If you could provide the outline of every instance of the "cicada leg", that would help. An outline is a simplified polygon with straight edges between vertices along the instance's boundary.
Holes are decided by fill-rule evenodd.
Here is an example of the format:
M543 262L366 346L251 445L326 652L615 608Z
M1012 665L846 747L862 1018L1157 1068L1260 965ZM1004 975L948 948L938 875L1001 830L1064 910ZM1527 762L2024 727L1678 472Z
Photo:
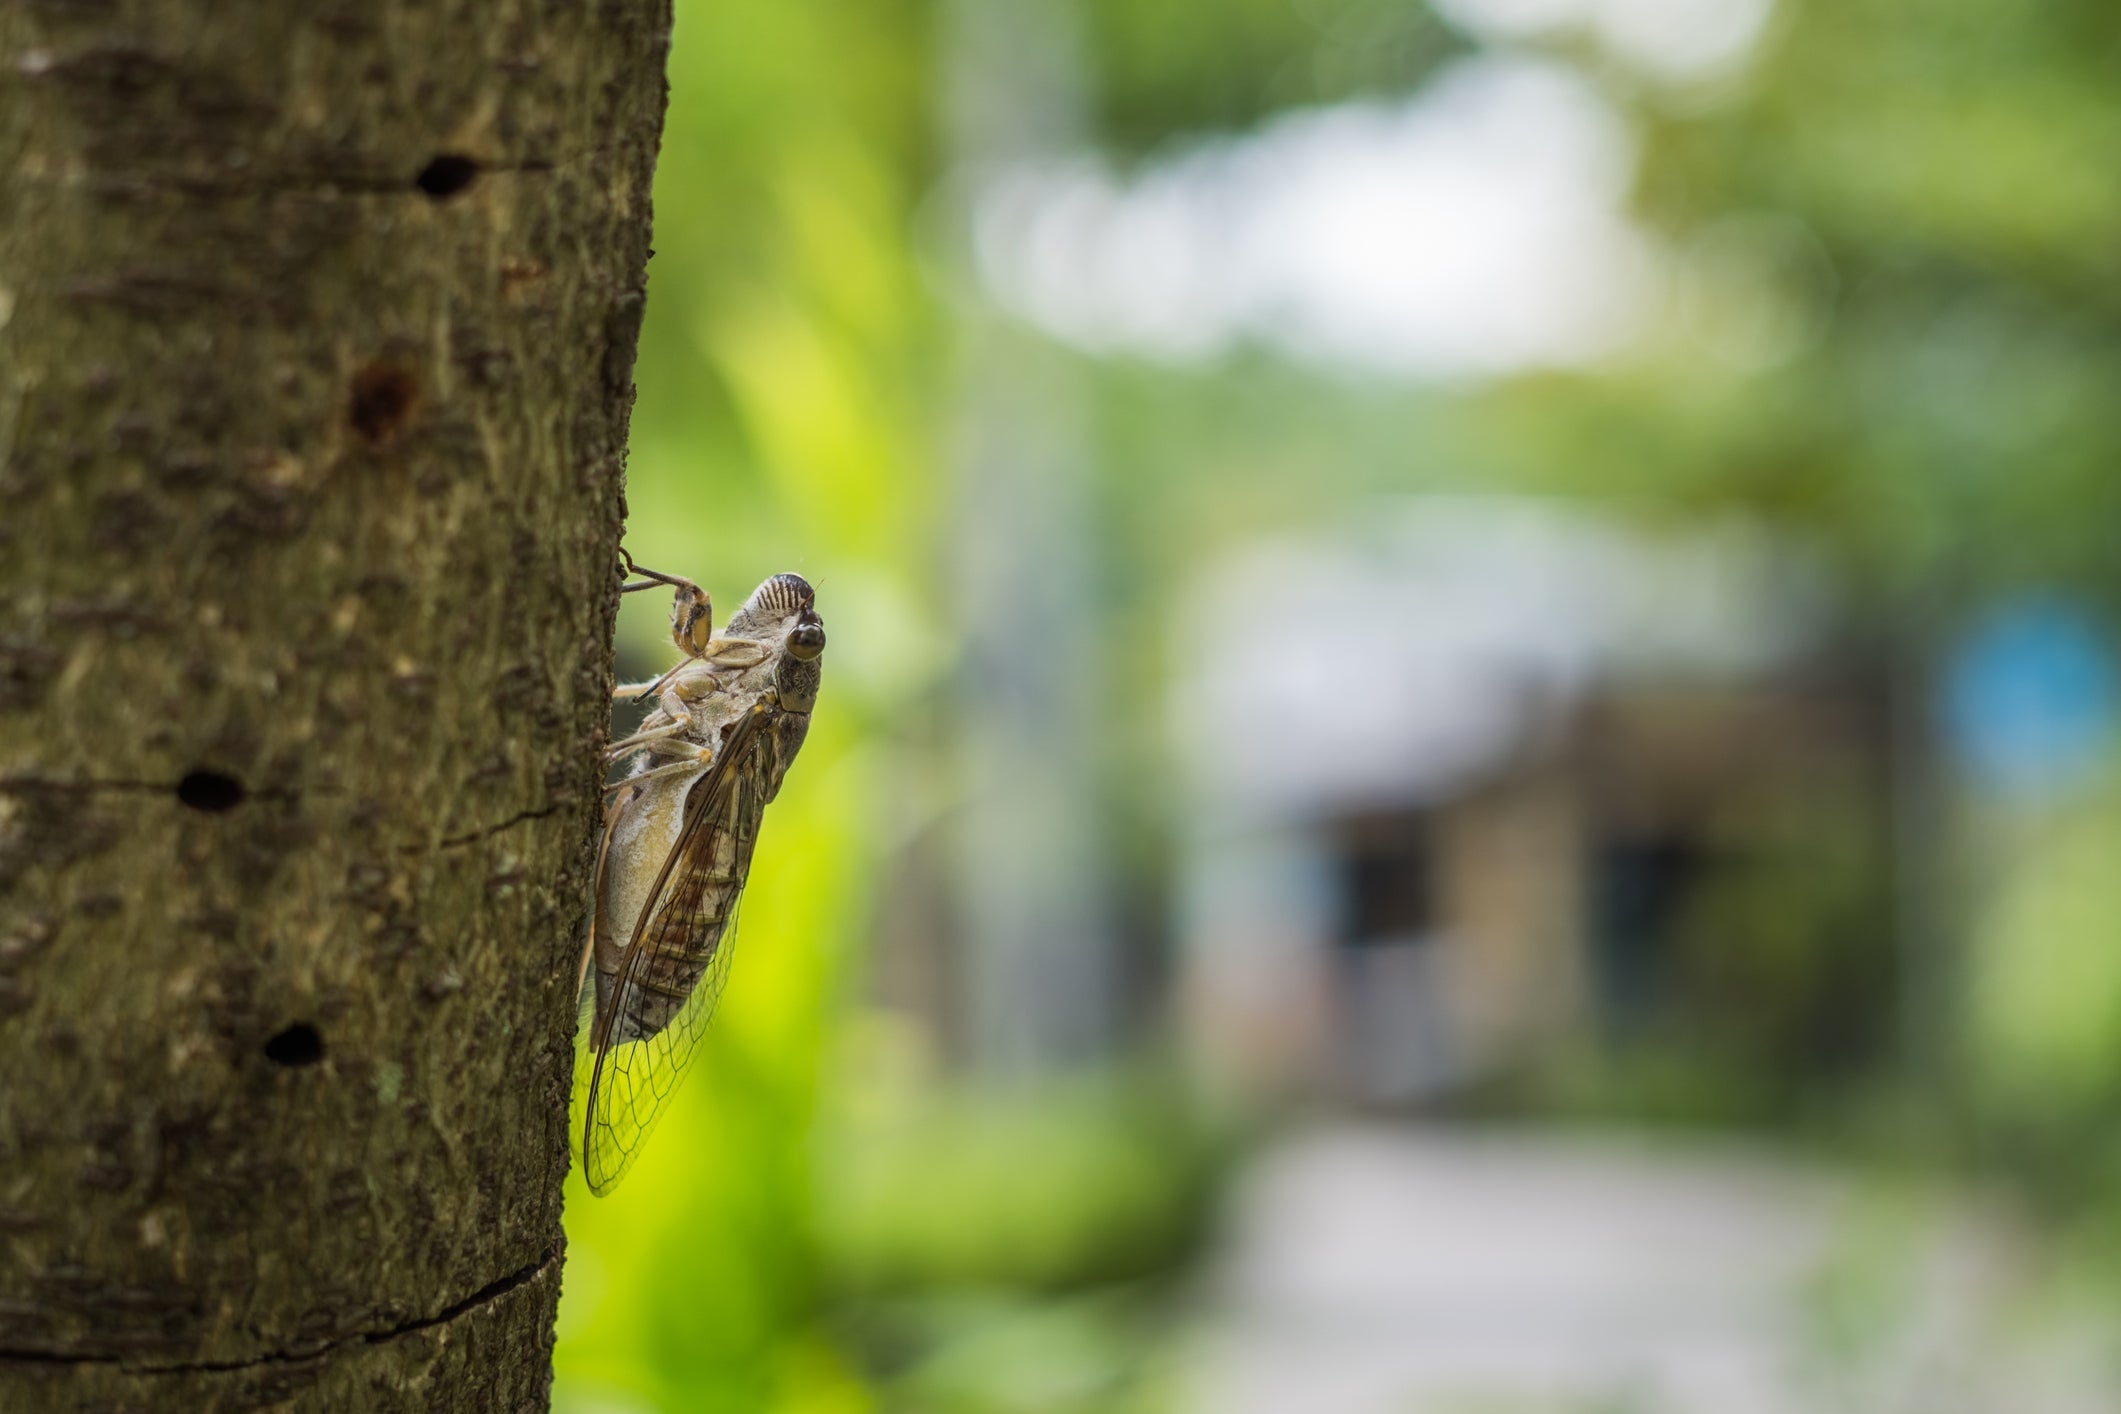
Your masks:
M652 768L630 776L605 788L606 795L629 786L652 779L701 769L712 763L713 753L711 749L703 747L698 749L696 754L664 766Z
M673 684L681 672L696 660L686 658L656 679L644 683L619 685L613 689L613 701L628 701L651 695L666 700Z
M617 761L659 742L681 734L691 726L689 716L671 722L663 726L641 731L610 746L605 750L603 758L606 764Z
M613 694L616 700L634 699L652 692L656 695L657 706L668 720L664 725L643 728L631 736L607 747L604 759L608 762L617 760L644 746L682 734L693 726L692 707L694 702L722 691L721 678L712 666L714 658L684 661L653 683L619 689ZM726 650L730 644L748 641L715 640L715 645ZM688 669L694 670L691 677L680 677Z
M671 633L673 642L689 658L698 658L703 654L712 635L712 609L710 596L694 582L684 577L665 574L639 566L622 550L628 571L645 577L638 581L621 583L621 594L661 587L672 588Z

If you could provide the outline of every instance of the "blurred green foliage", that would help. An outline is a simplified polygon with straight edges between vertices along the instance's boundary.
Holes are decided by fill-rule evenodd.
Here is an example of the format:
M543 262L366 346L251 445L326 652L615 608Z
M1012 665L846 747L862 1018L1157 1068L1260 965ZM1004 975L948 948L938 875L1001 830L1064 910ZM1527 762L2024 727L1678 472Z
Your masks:
M1179 138L1217 135L1244 129L1286 108L1408 91L1465 44L1423 6L1399 0L1228 0L1210 9L1193 0L1097 0L1084 8L1098 135L1121 152L1145 152Z
M1743 76L1705 91L1662 92L1613 80L1643 135L1636 206L1666 241L1681 278L1647 339L1596 371L1519 378L1458 398L1240 357L1205 375L1109 367L1108 450L1123 476L1156 475L1142 519L1177 510L1165 482L1235 494L1207 523L1323 515L1369 488L1535 489L1579 497L1658 521L1737 511L1801 532L1875 595L1951 604L2018 584L2058 585L2121 599L2121 566L2108 529L2121 514L2121 406L2113 397L2121 303L2121 171L2099 157L2121 139L2121 108L2111 98L2121 12L2095 0L2022 7L1949 0L1912 19L1901 5L1785 2ZM1201 41L1216 53L1220 82L1270 93L1271 73L1234 78L1228 40ZM1781 321L1771 347L1750 346L1746 315ZM1165 0L1159 36L1175 46L1177 0Z
M2018 820L1997 828L2009 837L1984 841L1995 858L2007 861L1995 898L1975 924L1969 981L1973 1096L1993 1156L2038 1194L2077 1211L2104 1205L2111 1222L2121 1211L2121 1008L2121 810L2121 777L2112 770L2047 819Z
M1488 429L1497 446L1542 461L1577 489L1699 509L1731 506L1753 511L1840 551L1845 570L1880 593L1949 604L2012 585L2061 583L2115 602L2121 583L2106 526L2121 512L2121 410L2114 401L2121 173L2100 158L2121 135L2111 84L2121 13L2097 1L2014 7L1955 0L1911 12L1879 0L1831 3L1781 5L1764 51L1738 91L1701 113L1646 103L1647 141L1639 204L1688 261L1735 221L1772 216L1759 252L1720 279L1765 281L1781 300L1813 305L1785 362L1753 368L1714 326L1715 267L1665 322L1665 335L1615 378L1507 390L1491 401Z
M832 639L825 692L805 754L765 824L729 990L687 1085L625 1186L601 1202L571 1188L556 1403L563 1410L1124 1411L1160 1407L1169 1272L1201 1237L1221 1151L1167 1091L1136 1076L1003 1097L958 1096L884 1023L849 1020L883 864L919 822L938 767L928 737L957 652L939 566L954 508L943 453L951 309L919 235L933 220L944 8L906 0L850 7L803 0L680 3L629 473L629 548L646 564L702 578L724 611L765 574L793 568L816 580ZM1654 525L1737 512L1826 549L1862 609L1917 662L1985 595L2035 585L2121 611L2121 110L2114 88L2121 10L2110 2L1784 0L1746 73L1699 90L1659 90L1601 68L1642 134L1638 203L1682 277L1648 337L1609 366L1448 393L1303 369L1248 351L1201 369L1077 359L1092 413L1107 668L1133 688L1116 708L1112 778L1126 867L1151 876L1165 763L1153 726L1171 594L1209 555L1252 534L1335 520L1380 491L1525 489L1581 499ZM2045 1167L2120 1176L2121 986L2115 792L2103 788L2057 821L1983 842L2001 902L1978 920L1964 1043L1982 1122ZM1423 7L1389 0L1099 0L1080 11L1096 132L1123 156L1256 124L1292 105L1405 93L1468 43ZM1786 1001L1841 982L1816 925L1861 891L1867 841L1839 841L1850 868L1723 901L1745 944L1702 983L1758 998L1759 1054L1788 1048ZM1764 1112L1776 1078L1679 1051L1629 1060L1634 1110ZM621 654L646 671L668 661L660 604L626 604ZM1831 826L1795 805L1747 828L1809 834Z
M642 563L701 578L724 614L761 577L791 567L814 579L831 636L825 693L802 758L762 831L728 989L688 1080L627 1183L603 1201L571 1182L555 1405L562 1410L854 1411L880 1407L870 1365L901 1371L937 1409L1063 1408L986 1400L991 1350L1053 1349L1049 1372L1085 1339L1105 1350L1094 1408L1109 1409L1145 1326L1083 1310L1048 1320L1005 1293L1160 1272L1200 1221L1206 1164L1162 1101L1131 1080L1003 1101L936 1098L920 1066L894 1065L887 1026L843 1027L884 843L909 827L905 737L952 651L931 578L943 510L934 442L937 320L910 246L915 209L928 180L929 17L921 7L743 1L681 6L671 67L672 99L655 194L658 224L629 464L629 547ZM652 673L668 662L665 606L641 595L623 607L621 663ZM1007 1356L1004 1386L1029 1367Z
M939 1094L913 1088L892 1100L864 1105L857 1096L831 1150L822 1237L838 1291L851 1301L903 1291L997 1288L1056 1290L1155 1277L1187 1254L1205 1219L1217 1146L1177 1094L1161 1091L1148 1076L1111 1075L989 1093Z
M920 631L937 490L926 438L931 324L904 235L924 168L926 74L917 8L747 2L680 6L671 65L671 102L655 192L657 232L629 458L629 548L644 563L701 578L723 614L766 574L793 568L815 581L831 637L825 693L803 756L762 831L728 990L687 1085L655 1133L651 1154L608 1201L569 1189L569 1269L561 1308L556 1404L560 1409L851 1410L871 1407L861 1379L819 1327L815 1131L835 1029L873 887L877 835L890 825L881 776L879 726L923 688L939 661ZM662 605L627 601L621 656L657 671L669 658Z

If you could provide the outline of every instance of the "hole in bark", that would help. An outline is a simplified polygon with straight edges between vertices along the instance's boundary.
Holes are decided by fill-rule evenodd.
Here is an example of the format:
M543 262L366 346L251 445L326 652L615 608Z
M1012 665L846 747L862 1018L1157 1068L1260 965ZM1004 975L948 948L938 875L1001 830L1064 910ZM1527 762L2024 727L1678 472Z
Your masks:
M358 370L352 379L347 423L370 446L382 446L405 426L417 407L419 395L418 382L409 371L390 363L377 360Z
M247 791L241 782L233 777L216 771L196 770L184 776L177 785L177 795L180 802L187 807L207 813L220 813L234 808L246 799Z
M458 194L472 185L480 170L479 163L466 155L445 153L436 156L416 177L416 186L429 196L439 200Z
M320 1062L324 1054L324 1045L321 1035L314 1026L307 1023L296 1023L275 1034L265 1044L264 1051L267 1058L275 1064L290 1067L304 1067Z

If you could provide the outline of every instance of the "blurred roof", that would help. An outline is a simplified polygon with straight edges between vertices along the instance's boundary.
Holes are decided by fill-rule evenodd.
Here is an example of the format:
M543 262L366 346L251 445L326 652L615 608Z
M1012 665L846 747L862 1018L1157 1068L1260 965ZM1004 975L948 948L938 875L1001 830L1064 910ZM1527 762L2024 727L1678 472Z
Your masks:
M1204 573L1185 600L1174 660L1189 665L1174 687L1172 725L1198 801L1210 808L1279 813L1437 798L1492 769L1553 731L1591 687L1617 678L1731 682L1766 674L1815 643L1825 610L1817 575L1785 547L1747 525L1657 538L1554 502L1509 498L1434 497L1376 503L1357 525L1254 543Z

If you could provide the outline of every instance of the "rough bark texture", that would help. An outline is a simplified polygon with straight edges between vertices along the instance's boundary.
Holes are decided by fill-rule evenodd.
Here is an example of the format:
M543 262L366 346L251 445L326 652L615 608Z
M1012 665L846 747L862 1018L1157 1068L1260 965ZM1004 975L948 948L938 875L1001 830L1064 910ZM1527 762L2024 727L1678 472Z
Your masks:
M0 16L0 719L0 1409L511 1409L544 1405L557 1288L574 979L605 723L624 446L649 231L648 190L663 108L668 0L308 0L295 6L163 0L17 0Z

